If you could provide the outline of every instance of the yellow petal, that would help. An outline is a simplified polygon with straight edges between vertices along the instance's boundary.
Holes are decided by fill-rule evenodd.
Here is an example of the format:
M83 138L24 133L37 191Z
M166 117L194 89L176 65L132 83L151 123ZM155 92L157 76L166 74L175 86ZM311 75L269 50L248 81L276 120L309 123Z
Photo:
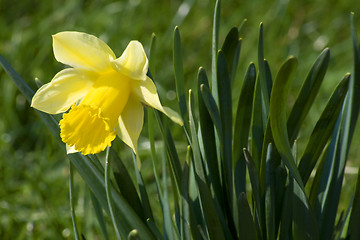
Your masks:
M131 96L130 97L127 104L119 118L117 129L117 133L121 140L127 144L127 145L133 149L134 153L137 153L137 144L143 125L144 116L144 112L142 104L135 97Z
M73 67L101 72L108 71L111 67L110 62L117 57L115 55L107 44L95 36L84 33L78 32L60 32L60 33L53 35L53 47L55 58L60 62Z
M115 69L116 69L123 74L127 75L133 79L140 80L145 80L147 71L148 71L148 60L145 53L144 49L141 43L137 41L131 41L121 56L113 62Z
M165 107L162 106L159 99L156 87L152 80L148 77L147 76L145 81L134 81L132 82L133 86L133 90L134 92L140 100L141 102L162 112L166 115L173 121L178 124L182 126L183 122L181 118L178 113L169 108Z
M31 106L37 109L50 114L57 114L65 111L69 109L71 105L83 97L89 91L92 86L98 75L92 72L87 71L78 69L68 68L70 69L65 69L56 74L50 83L48 83L39 88L35 94L32 100Z

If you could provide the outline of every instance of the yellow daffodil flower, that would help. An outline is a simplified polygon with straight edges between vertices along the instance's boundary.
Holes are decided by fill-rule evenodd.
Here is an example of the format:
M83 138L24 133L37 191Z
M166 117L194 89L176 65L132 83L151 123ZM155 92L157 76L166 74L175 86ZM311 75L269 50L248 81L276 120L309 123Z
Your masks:
M62 141L68 145L68 153L78 151L85 155L99 153L109 146L117 134L136 154L137 150L137 143L143 124L144 113L143 105L149 106L161 111L176 123L182 125L183 123L177 113L168 108L162 106L159 100L156 87L150 78L146 75L148 70L148 60L141 43L137 41L131 41L121 56L118 59L108 45L97 37L85 33L75 32L61 32L53 36L53 49L56 60L72 67L63 70L56 74L52 80L38 89L32 100L31 106L37 109L50 114L56 114L65 112L70 108L69 113L64 113L60 125L60 134Z

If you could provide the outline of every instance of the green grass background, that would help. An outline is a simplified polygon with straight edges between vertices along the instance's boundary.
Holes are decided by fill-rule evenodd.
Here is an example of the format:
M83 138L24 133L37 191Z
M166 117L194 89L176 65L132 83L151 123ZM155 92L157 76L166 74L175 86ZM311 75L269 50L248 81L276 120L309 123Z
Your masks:
M213 8L215 3L213 0L192 0L188 1L170 0L147 1L143 0L115 1L102 0L94 1L65 0L57 1L0 0L0 52L35 91L35 77L45 83L64 67L53 58L51 35L64 30L82 31L96 35L108 43L118 57L131 39L140 40L148 52L152 32L157 35L157 50L154 56L156 63L155 80L158 86L161 99L167 105L176 108L174 78L172 60L172 33L175 25L179 25L182 38L186 89L194 86L198 68L203 65L209 73L211 62L211 41ZM4 71L0 71L0 239L73 239L68 196L68 161L65 154L60 151L48 131ZM332 90L345 73L352 71L352 53L349 29L349 13L354 10L356 28L360 33L360 4L355 1L316 0L296 1L289 0L267 1L254 0L250 1L227 1L222 2L220 40L220 44L231 27L240 25L244 18L248 20L241 34L243 43L236 83L233 88L233 99L237 100L241 80L248 63L257 60L257 40L259 23L264 21L265 54L272 68L273 78L283 60L291 54L299 58L299 67L295 77L289 107L308 71L319 53L326 47L331 48L331 61L320 93L299 138L299 151L301 151L302 139L307 139ZM96 223L93 219L87 189L83 187L81 180L77 179L77 213L80 223L80 228L87 233L88 239L101 239L101 235ZM350 165L359 166L360 150L356 149L360 142L357 131L351 153ZM175 127L174 134L179 143L180 151L185 149L185 137L180 128ZM142 157L145 167L150 164L145 149ZM353 183L354 178L350 175L345 178L345 183ZM139 142L147 142L145 130ZM342 201L346 203L350 200L348 196ZM129 149L121 147L125 152Z

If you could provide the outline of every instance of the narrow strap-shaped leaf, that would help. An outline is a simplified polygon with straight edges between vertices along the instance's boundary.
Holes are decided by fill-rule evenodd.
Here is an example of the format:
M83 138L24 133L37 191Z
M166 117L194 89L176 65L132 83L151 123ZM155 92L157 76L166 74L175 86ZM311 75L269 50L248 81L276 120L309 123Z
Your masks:
M267 238L265 239L271 240L275 240L276 236L275 235L276 230L275 229L275 191L274 166L273 151L273 147L271 143L269 143L267 147L266 166L265 192L265 210L266 228Z
M324 174L323 169L324 171L325 162L329 148L330 144L327 144L327 145L324 150L324 153L321 155L319 163L316 170L315 176L313 179L310 192L309 199L310 205L311 205L316 216L319 215L317 212L320 212L320 205L319 207L321 200L323 191L319 190L319 188L321 185L321 181Z
M233 81L235 76L239 60L240 53L241 47L241 41L239 38L239 33L237 28L233 27L229 32L226 37L221 48L221 50L224 54L225 56L228 69L228 71L231 81Z
M347 231L348 229L350 217L350 213L352 209L353 205L353 200L352 198L347 206L347 209L344 215L344 211L343 210L340 214L340 216L338 222L336 226L336 237L333 238L337 240L345 239L347 235L348 231ZM358 227L358 224L357 225Z
M315 166L318 159L332 134L346 95L347 94L348 86L350 75L346 75L336 88L330 98L318 121L317 122L308 142L300 161L298 169L305 185L312 171Z
M155 110L149 108L148 110L147 108L147 114L149 138L150 146L152 161L153 171L155 179L156 187L160 205L162 208L164 202L163 197L163 189L161 186L161 180L158 174L157 168L158 164L155 148L154 127L154 112ZM154 224L152 220L151 225L151 229L155 229L153 231L154 233L157 237L157 239L161 239L161 235L155 226L154 228L153 226Z
M120 240L126 236L121 236L119 228L120 223L116 220L113 207L113 200L111 196L111 188L109 187L110 183L109 170L110 166L109 157L109 148L108 146L106 150L105 169L105 185L107 201L108 201L109 210L112 221L115 231L116 235L118 240Z
M145 221L149 224L154 225L154 217L151 209L150 204L149 198L145 187L144 181L140 172L138 168L136 156L134 152L132 151L131 151L134 167L136 180L139 190L141 201L142 209L145 219ZM158 229L154 228L152 229L156 230Z
M269 84L267 82L266 72L265 65L263 37L263 23L260 23L259 37L258 48L258 57L259 71L259 75L261 90L262 108L263 122L263 126L265 127L267 120L269 112L269 108L270 94Z
M292 222L293 212L292 214L293 208L293 197L294 185L293 187L294 181L290 174L289 177L289 181L287 186L286 189L284 197L284 203L282 207L281 216L281 220L279 232L279 240L284 240L291 239L292 235Z
M91 190L89 188L89 192L91 199L92 205L93 205L96 217L99 223L101 229L104 236L104 239L108 240L109 238L106 226L105 218L104 217L103 210L99 202Z
M285 167L281 164L276 168L275 173L275 185L275 211L274 209L275 215L275 230L276 232L275 236L278 236L278 231L280 228L281 216L283 208L284 203L285 205L285 200L284 200L286 192L286 188L287 174Z
M168 180L166 166L166 160L167 158L165 149L163 150L162 159L162 174L163 172L162 178L162 182L164 187L163 190L163 201L162 205L163 217L163 224L164 238L167 239L175 239L173 224L172 220L170 207L168 190L167 183Z
M238 222L239 235L239 239L242 240L254 240L258 239L257 237L255 224L253 219L249 205L245 193L241 193L237 201L238 201L237 206L238 204L238 214L241 220L241 221Z
M300 127L309 111L318 93L326 72L330 58L330 51L327 47L319 56L309 72L305 81L303 84L296 100L287 121L287 127L289 136L289 140L292 145L299 131Z
M161 117L162 116L160 112L159 111L155 111L159 126L160 126L160 131L163 137L166 148L169 155L170 167L173 173L175 180L177 188L179 189L181 178L182 171L180 161L178 156L173 138L168 125L167 124L167 120Z
M314 205L314 209L320 230L320 236L327 238L332 237L334 228L335 220L338 204L340 198L340 194L343 176L344 172L340 167L340 159L339 155L341 151L342 134L341 134L344 122L344 109L338 119L326 153L323 165L320 165L321 169L321 178L317 188L317 198ZM340 175L340 178L337 176Z
M210 90L209 89L206 85L202 84L201 83L200 88L202 97L204 101L205 105L212 120L218 135L218 136L222 136L223 134L221 121L220 116L220 114L217 106L215 100L211 94Z
M183 62L182 53L182 49L181 45L180 32L178 27L175 27L174 34L173 55L174 69L175 75L176 91L179 104L180 108L181 115L183 119L184 123L186 123L185 118L186 120L187 110L185 93L184 82Z
M301 235L305 237L317 236L317 229L315 219L313 215L307 198L305 192L304 186L293 157L287 133L286 116L286 111L287 95L289 90L290 80L294 72L297 65L296 58L290 57L281 67L276 77L272 90L270 101L270 120L272 135L277 149L285 164L289 170L289 174L293 176L296 182L294 185L294 199L294 204L293 211L299 211L299 206L303 207L303 211L293 215L294 227L294 236Z
M287 97L289 89L290 84L290 80L295 71L297 65L297 61L294 57L290 57L281 67L276 77L272 91L271 95L270 104L270 122L271 126L272 134L276 147L289 171L293 176L298 183L300 187L304 190L304 186L302 182L301 177L299 173L295 164L287 134L286 117L286 109Z
M294 179L294 188L293 201L292 199L293 205L292 215L293 223L293 234L294 240L307 240L319 239L319 232L315 217L309 204L308 198L303 190L299 185L297 181ZM328 237L323 239L329 239ZM323 237L323 235L320 236Z
M251 119L251 137L250 144L251 154L254 160L255 166L259 173L260 173L260 169L262 150L264 134L264 129L262 121L263 115L262 117L261 89L259 77L258 75L255 85L253 101L253 107L251 113L252 114Z
M360 52L353 21L353 15L351 13L350 18L354 57L354 74L351 75L350 79L348 96L346 97L339 133L339 139L333 153L334 161L333 168L331 174L331 181L329 187L327 188L323 215L323 220L321 229L321 233L325 236L330 236L328 231L327 233L324 229L333 229L336 217L336 213L339 203L340 196L344 175L345 167L353 135L360 110Z
M359 229L360 223L360 168L359 168L357 177L357 181L356 186L354 198L353 205L351 212L349 225L348 232L349 237L350 235L350 240L353 240L360 239L360 227Z
M144 221L146 221L146 217L144 215L143 208L136 189L134 185L131 177L122 161L116 152L112 149L110 149L109 152L109 160L112 164L112 168L114 176L115 181L119 189L121 194L122 194L129 204Z
M183 169L183 180L181 184L181 215L180 234L181 240L190 240L192 236L191 235L191 216L189 202L190 202L189 191L189 182L191 159L191 149L189 145L187 149L186 160Z
M149 52L148 56L149 62L149 70L151 73L152 77L156 78L156 74L155 61L156 57L154 57L156 48L156 36L154 32L151 37L150 49Z
M251 113L253 106L253 101L254 91L256 79L256 71L254 63L250 63L245 75L237 106L236 116L234 124L233 149L233 165L238 166L235 170L234 179L237 197L241 192L245 192L246 178L245 159L243 154L242 149L248 146L249 133L251 120Z
M218 62L217 66L218 80L219 105L219 109L222 129L223 131L223 136L220 135L220 141L223 141L221 146L222 150L221 154L222 156L222 161L223 177L225 181L223 185L225 188L225 193L227 194L228 204L230 208L230 212L232 212L233 202L233 179L232 146L232 135L233 131L232 124L232 108L231 87L230 78L227 69L227 65L225 57L223 52L219 50L218 57Z
M69 160L69 189L70 207L71 217L73 226L74 234L76 240L79 240L79 233L76 221L76 217L74 199L73 195L74 185L73 180L74 182L73 175L73 167L71 162Z
M192 108L193 104L193 99L191 89L189 92L189 114L190 130L192 141L192 148L194 160L192 161L194 165L195 173L195 178L200 196L200 200L203 212L203 213L210 239L227 239L231 236L229 230L227 232L230 234L225 238L227 226L223 219L221 222L221 213L219 208L216 208L214 200L211 194L209 186L206 179L204 168L201 157L198 143L197 138L197 134L193 112Z
M348 114L350 115L349 137L348 138L350 143L354 133L355 128L360 110L360 51L359 44L356 33L356 29L354 25L354 13L350 13L350 21L352 41L354 58L354 64L353 69L354 72L350 80L349 103L349 109L351 109ZM350 144L347 145L347 152L350 147Z
M31 100L34 94L34 92L24 81L20 76L11 66L5 59L1 54L0 57L0 63L3 68L13 81L22 94L23 94L28 101L29 102L31 102Z
M260 195L261 197L259 186L259 175L256 168L254 161L251 156L247 149L243 148L244 153L246 162L248 167L249 175L250 180L255 204L254 209L254 213L257 225L257 232L260 240L261 239L262 239L263 234L262 236L263 229L262 225L261 206Z
M217 62L218 42L219 36L220 22L221 2L221 0L216 0L213 18L212 42L212 73L211 77L212 79L210 88L216 104L218 105L218 93L217 72Z
M217 157L215 137L214 130L214 125L205 104L201 91L201 85L203 84L208 87L209 86L207 76L205 71L201 66L198 73L198 96L197 98L198 102L200 130L202 140L202 144L198 147L202 147L205 155L203 157L208 169L209 174L208 175L216 196L221 207L224 203L219 170L220 170Z

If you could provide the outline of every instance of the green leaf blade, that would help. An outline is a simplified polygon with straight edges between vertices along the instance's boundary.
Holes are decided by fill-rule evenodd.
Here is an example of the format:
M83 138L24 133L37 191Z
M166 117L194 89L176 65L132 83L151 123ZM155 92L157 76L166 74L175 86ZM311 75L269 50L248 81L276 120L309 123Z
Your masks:
M338 85L331 96L327 104L315 126L302 156L300 160L298 169L305 185L311 173L315 166L317 161L330 138L334 129L336 123L340 112L344 102L345 97L347 93L350 75L346 75L343 79Z
M320 86L323 81L330 59L330 49L325 49L319 56L316 61L313 65L305 81L302 86L298 96L295 102L290 114L287 122L287 126L289 137L290 143L294 142L295 139L299 131L300 127L303 122L313 103L318 92L319 92Z

